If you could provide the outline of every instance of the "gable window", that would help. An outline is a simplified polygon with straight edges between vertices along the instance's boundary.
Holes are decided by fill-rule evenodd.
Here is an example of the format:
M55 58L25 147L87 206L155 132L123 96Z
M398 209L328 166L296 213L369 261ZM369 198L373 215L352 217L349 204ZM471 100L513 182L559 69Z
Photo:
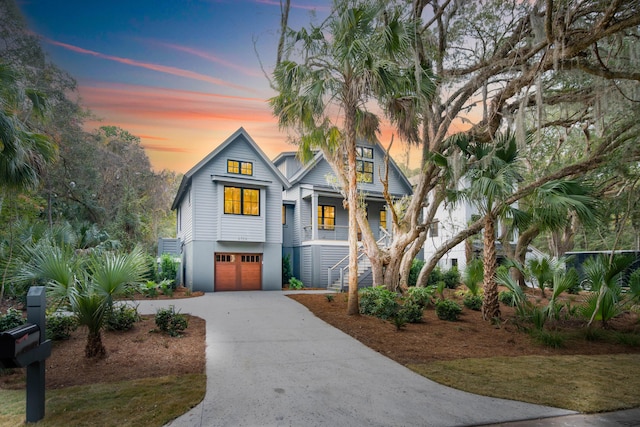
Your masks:
M319 229L330 230L335 230L335 206L319 205L318 208L318 221Z
M233 160L227 160L227 172L229 173L245 175L253 175L253 162L248 162Z
M224 213L229 214L259 216L260 214L260 193L258 189L254 189L235 187L230 187L224 186Z
M358 182L369 183L373 183L373 173L374 169L373 156L373 148L369 147L357 146L356 149L356 170L357 178Z
M439 223L437 219L433 219L435 220L429 225L429 233L430 237L438 237L439 231L439 226L438 228Z

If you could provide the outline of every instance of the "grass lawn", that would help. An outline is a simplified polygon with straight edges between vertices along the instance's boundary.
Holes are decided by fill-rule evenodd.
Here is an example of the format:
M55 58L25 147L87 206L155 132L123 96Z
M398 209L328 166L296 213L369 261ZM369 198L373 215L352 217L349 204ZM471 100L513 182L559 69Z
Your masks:
M206 387L206 376L202 374L148 378L110 383L100 383L46 391L46 416L44 420L32 425L43 426L116 426L146 427L161 426L186 412L203 399ZM0 390L0 427L11 427L23 425L25 418L25 390Z
M640 407L640 354L616 354L612 355L533 356L463 359L408 366L412 370L439 383L469 392L483 395L563 408L586 413L593 413Z

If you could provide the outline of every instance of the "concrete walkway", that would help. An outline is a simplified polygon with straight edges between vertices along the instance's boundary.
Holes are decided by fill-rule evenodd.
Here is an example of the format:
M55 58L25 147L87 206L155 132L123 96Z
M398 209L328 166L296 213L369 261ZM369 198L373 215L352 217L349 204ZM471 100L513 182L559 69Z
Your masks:
M509 422L575 414L566 410L474 395L440 385L414 373L401 365L383 356L317 318L307 309L279 292L258 292L208 293L201 297L168 301L164 300L140 301L139 312L153 314L157 308L173 305L182 312L206 319L207 390L203 402L168 425L173 427L194 426L461 426Z

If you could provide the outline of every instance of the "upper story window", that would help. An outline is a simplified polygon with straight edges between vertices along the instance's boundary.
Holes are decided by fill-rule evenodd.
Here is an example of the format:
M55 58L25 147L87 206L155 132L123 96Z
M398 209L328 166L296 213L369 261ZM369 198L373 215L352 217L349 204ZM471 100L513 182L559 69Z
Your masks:
M433 222L430 223L429 228L429 236L432 237L438 237L439 233L439 223L437 219L434 219Z
M386 209L382 209L384 210L380 210L380 225L381 227L386 228L387 226L387 213Z
M247 162L235 160L227 160L227 172L229 173L245 175L253 175L253 162Z
M358 182L369 183L373 183L373 173L374 169L373 156L373 148L367 147L357 146L356 149L356 168L357 178Z
M319 205L318 208L318 221L319 229L331 230L335 230L335 206Z
M257 189L234 187L230 187L224 186L224 213L229 214L259 216L260 214L260 191Z

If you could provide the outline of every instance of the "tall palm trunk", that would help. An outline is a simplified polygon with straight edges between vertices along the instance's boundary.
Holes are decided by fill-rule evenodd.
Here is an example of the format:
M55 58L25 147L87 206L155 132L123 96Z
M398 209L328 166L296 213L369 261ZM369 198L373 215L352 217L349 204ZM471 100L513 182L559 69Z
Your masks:
M348 298L347 315L359 315L358 286L358 269L357 265L358 249L357 208L357 185L356 162L356 128L355 124L356 108L354 107L348 110L345 118L346 130L346 143L348 170L348 188L347 195L348 211L349 231L348 235L349 253L349 277Z
M499 304L497 283L495 279L497 264L497 258L495 244L495 218L490 210L485 219L484 236L484 277L483 281L484 295L482 309L483 320L489 320L495 318L499 318L501 314Z

